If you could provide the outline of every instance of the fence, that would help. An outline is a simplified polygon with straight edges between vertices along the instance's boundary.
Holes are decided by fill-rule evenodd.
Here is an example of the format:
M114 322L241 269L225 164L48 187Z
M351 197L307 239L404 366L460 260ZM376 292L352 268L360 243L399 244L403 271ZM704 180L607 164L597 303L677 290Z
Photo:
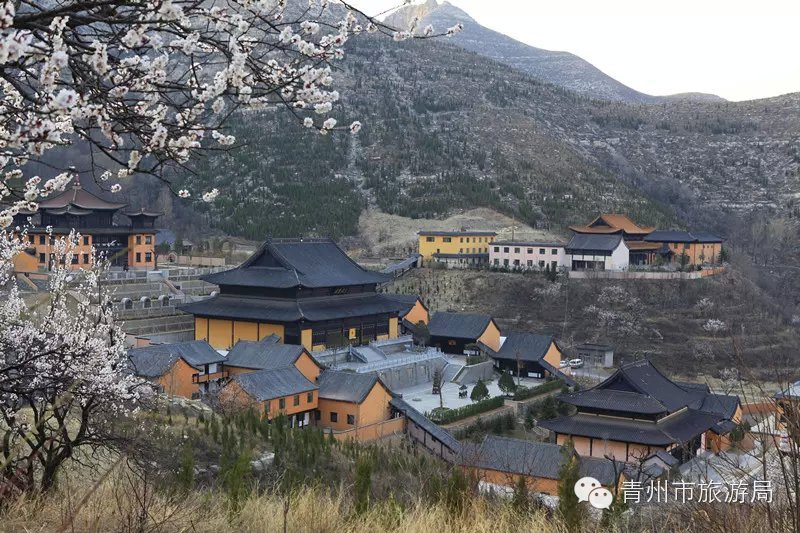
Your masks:
M339 441L353 440L361 442L376 440L385 437L402 433L405 426L405 417L400 417L376 423L347 430L332 430L333 436Z
M656 280L674 280L678 279L689 280L702 278L721 274L725 272L725 267L717 267L689 272L667 272L645 271L569 271L569 277L573 279L633 279Z
M398 358L390 358L386 360L360 365L355 368L356 372L361 373L372 372L411 364L443 357L443 353L437 348L430 348L427 352Z

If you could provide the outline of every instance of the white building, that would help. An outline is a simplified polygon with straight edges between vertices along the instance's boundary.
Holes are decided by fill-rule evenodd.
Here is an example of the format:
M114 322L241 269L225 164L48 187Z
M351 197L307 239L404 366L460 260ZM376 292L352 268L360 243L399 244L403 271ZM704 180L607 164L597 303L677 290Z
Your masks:
M575 234L565 248L565 252L568 258L570 270L578 270L623 271L628 269L629 263L629 250L623 239L622 233L614 234Z
M513 269L528 269L543 270L547 267L569 267L569 262L565 252L565 243L555 242L498 241L494 241L489 248L489 262L491 266Z

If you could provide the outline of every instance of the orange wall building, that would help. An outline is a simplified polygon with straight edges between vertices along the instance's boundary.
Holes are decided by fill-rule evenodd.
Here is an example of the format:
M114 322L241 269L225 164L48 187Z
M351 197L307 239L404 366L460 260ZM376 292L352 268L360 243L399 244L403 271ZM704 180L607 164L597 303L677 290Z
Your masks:
M92 252L102 253L112 266L136 269L152 269L156 267L155 240L155 220L161 214L144 210L129 212L121 212L126 204L107 201L85 190L77 178L71 188L53 197L42 200L36 212L21 211L15 218L14 225L26 229L29 247L27 252L37 259L37 270L48 270L52 268L55 257L55 240L67 237L72 232L79 234L76 244L69 250L72 254L70 267L74 269L89 268L93 263Z
M407 303L377 291L377 285L391 280L389 275L367 270L353 261L333 241L326 239L276 239L265 242L257 252L237 268L205 276L204 281L220 286L220 294L209 299L184 305L181 309L195 316L195 338L205 340L218 349L228 349L241 340L259 340L274 334L284 343L304 346L308 351L320 351L328 348L367 344L371 341L397 338L399 334L399 313L409 311Z

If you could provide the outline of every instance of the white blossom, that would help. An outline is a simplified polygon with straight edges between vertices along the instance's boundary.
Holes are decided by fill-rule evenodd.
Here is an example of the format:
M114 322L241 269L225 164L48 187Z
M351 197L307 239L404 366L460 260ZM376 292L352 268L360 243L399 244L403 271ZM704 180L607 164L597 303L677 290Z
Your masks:
M189 191L185 189L181 189L178 193L178 196L181 198L185 199L190 197L191 195Z
M446 30L446 36L451 37L460 32L463 30L463 23L459 23L451 27Z
M359 121L353 121L350 126L350 130L352 134L356 134L361 130L362 126L361 122Z
M117 193L121 191L122 187L120 184L116 183L117 184L113 184L110 188L110 191L113 193Z
M310 128L314 126L314 122L312 118L308 117L305 117L304 120L304 126L308 128Z
M213 188L213 189L204 193L203 193L202 197L203 201L207 202L211 202L217 198L219 194L219 190L215 188Z

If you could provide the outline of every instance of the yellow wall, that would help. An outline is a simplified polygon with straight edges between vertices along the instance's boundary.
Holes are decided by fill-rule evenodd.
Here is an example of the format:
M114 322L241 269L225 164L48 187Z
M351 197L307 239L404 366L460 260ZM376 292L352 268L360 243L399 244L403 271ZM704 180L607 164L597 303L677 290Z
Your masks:
M427 325L429 322L429 314L425 307L424 307L418 298L415 304L407 314L402 318L415 325L421 322L425 323Z
M520 476L525 479L527 490L531 492L542 493L554 496L558 494L558 480L543 478L532 476L523 476L516 474L490 469L486 469L469 467L465 467L466 473L474 477L479 481L512 488L516 487Z
M489 244L495 240L495 236L476 235L466 232L456 236L419 236L418 245L420 255L426 260L431 258L434 253L448 253L452 254L461 253L473 253L471 249L475 248L475 253L488 253L489 249ZM429 243L428 239L434 239ZM449 242L445 241L449 238Z
M283 342L284 336L284 326L280 324L276 324L258 323L258 339L260 340L274 334L281 338L279 342Z
M490 321L490 322L486 329L483 333L477 340L496 351L500 349L500 331L495 324L494 321Z
M591 439L591 445L589 438L580 436L570 436L559 434L557 438L557 444L564 445L568 440L572 441L575 451L581 456L604 458L608 456L614 457L617 461L631 462L635 462L643 459L659 450L666 450L666 447L650 446L642 445L634 443L627 443L618 441L599 439Z
M398 317L390 317L389 322L389 338L394 339L398 337Z
M229 349L239 340L249 340L254 341L263 339L272 334L277 334L283 342L284 326L277 324L271 324L232 320L195 317L195 340L207 340L211 346L217 349Z
M253 322L234 321L233 326L233 334L234 344L240 340L253 341L259 340L258 331L258 324Z
M334 436L337 440L342 441L353 440L359 442L368 442L386 437L403 433L405 425L405 417L400 417L366 426L360 426L345 430L334 432Z
M154 268L156 259L155 248L155 235L152 233L131 234L128 239L128 265L137 268ZM136 254L140 253L140 260L136 262ZM146 259L148 252L151 254L149 263ZM141 241L140 245L135 242L138 236ZM148 236L150 239L150 244L146 244Z
M345 430L360 426L366 426L389 420L390 416L389 402L392 395L378 381L361 404L320 398L318 408L321 414L321 418L318 424L322 427L338 430ZM353 425L347 423L347 414L355 415L355 424ZM337 422L330 422L330 412L336 412L338 416Z
M193 393L198 392L198 385L192 382L192 375L199 372L182 359L178 359L169 370L169 371L154 381L163 387L165 393L171 396L178 396L186 398L191 398Z
M301 345L310 351L314 351L316 349L312 343L312 329L305 329L301 331Z
M676 263L680 263L682 254L687 255L687 265L700 265L704 263L710 263L715 264L719 262L719 257L722 247L721 243L664 243L674 254L671 260Z
M316 382L321 370L319 366L307 352L303 352L294 365L309 381Z
M318 391L308 391L299 394L299 405L294 405L294 395L263 401L257 401L244 391L236 381L231 381L220 391L220 400L227 408L245 408L252 407L257 410L262 417L270 419L274 418L280 414L290 415L311 410L316 409L318 404ZM285 408L281 410L279 406L282 398L285 403ZM309 392L312 396L312 401L308 402L308 396Z
M559 350L555 342L553 341L547 351L543 359L556 368L560 368L560 363L563 357L563 355Z
M208 341L210 345L216 349L231 349L233 342L233 321L209 318L209 336Z
M208 340L208 319L201 317L195 317L195 340Z
M13 271L16 273L28 273L37 272L39 267L38 256L34 256L26 252L20 252L13 257Z

